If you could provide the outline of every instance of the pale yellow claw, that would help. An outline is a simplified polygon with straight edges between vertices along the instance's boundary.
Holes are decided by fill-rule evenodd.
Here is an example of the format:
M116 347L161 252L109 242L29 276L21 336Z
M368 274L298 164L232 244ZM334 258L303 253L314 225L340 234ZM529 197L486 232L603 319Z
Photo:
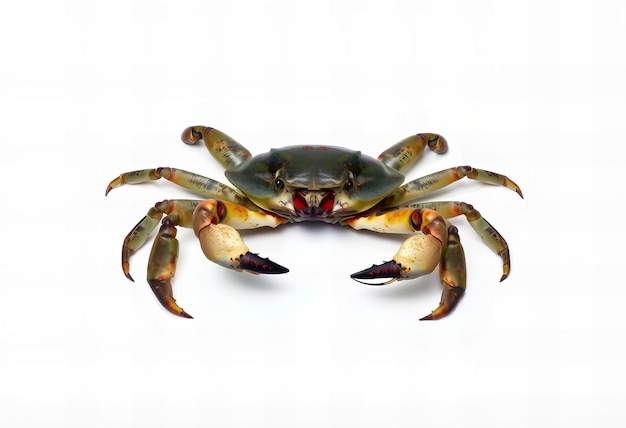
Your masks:
M393 260L397 263L402 266L403 275L403 279L411 279L431 273L437 266L440 259L442 248L442 244L438 239L431 235L416 235L408 238L404 241L397 253L393 256Z

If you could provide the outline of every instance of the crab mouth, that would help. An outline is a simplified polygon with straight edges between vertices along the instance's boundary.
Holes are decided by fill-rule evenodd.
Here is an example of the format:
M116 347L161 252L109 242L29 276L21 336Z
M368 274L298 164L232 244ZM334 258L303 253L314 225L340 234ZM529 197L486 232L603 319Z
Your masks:
M298 189L293 192L293 205L295 213L300 217L305 218L309 218L328 217L332 214L335 203L335 196L333 191L314 191L303 189Z

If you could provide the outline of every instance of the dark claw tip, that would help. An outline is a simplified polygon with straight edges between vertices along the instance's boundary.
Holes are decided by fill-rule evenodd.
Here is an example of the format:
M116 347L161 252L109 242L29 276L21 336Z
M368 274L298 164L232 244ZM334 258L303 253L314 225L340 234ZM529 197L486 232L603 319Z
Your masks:
M432 313L428 315L427 315L420 319L420 321L429 320L433 320L434 318L433 319L433 315Z
M255 273L266 274L281 274L289 272L288 269L272 261L268 258L261 258L256 254L248 252L248 253L239 257L239 268Z
M185 318L193 319L194 318L183 310L181 310L181 313L178 315Z
M390 278L400 278L402 270L401 265L392 260L393 261L386 262L380 265L372 265L372 267L363 270L355 273L351 275L351 279L367 279Z
M508 275L507 274L503 274L500 280L500 282L501 282L508 278Z

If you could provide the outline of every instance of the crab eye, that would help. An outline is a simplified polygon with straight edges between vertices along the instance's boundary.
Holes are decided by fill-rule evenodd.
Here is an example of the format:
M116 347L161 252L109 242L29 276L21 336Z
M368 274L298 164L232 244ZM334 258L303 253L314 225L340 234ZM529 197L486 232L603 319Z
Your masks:
M344 189L349 192L353 190L354 186L354 183L352 179L350 178L345 182L344 187Z
M276 189L280 191L284 189L284 182L282 179L278 178L275 181L275 185Z

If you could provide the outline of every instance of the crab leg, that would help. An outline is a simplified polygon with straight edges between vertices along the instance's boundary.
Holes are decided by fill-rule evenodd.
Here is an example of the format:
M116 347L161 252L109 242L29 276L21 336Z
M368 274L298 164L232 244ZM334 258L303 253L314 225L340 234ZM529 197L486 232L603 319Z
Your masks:
M414 180L402 186L385 199L381 206L384 209L397 207L406 205L422 197L446 186L465 177L484 183L503 186L515 191L521 197L523 197L520 187L507 177L500 174L467 166L460 166L440 171Z
M441 216L447 219L461 215L464 215L467 221L490 249L502 259L503 269L503 274L500 281L506 280L510 273L510 256L508 244L499 232L470 204L464 202L454 201L443 201L439 202L428 202L411 204L410 207L415 208L436 210Z
M385 150L378 156L378 160L402 173L413 165L421 155L427 145L433 151L439 154L445 153L448 148L447 141L441 136L437 134L427 133L422 133L408 137Z
M252 273L277 274L289 272L286 268L266 258L262 258L255 254L250 252L236 229L248 229L266 226L273 228L288 221L272 214L253 211L238 205L222 201L209 199L202 202L196 207L193 218L193 225L194 231L200 242L201 248L208 259L224 267L239 271L246 271Z
M177 305L173 297L172 286L170 281L175 272L179 248L176 226L191 227L193 211L200 201L188 200L165 200L155 204L143 219L138 222L125 238L122 247L122 268L126 277L134 281L129 272L131 255L133 254L146 243L151 233L156 227L163 216L162 225L155 238L149 258L147 273L147 281L158 300L169 312L182 317L193 318Z
M444 248L440 264L440 277L443 288L442 294L439 306L428 315L419 320L436 320L444 317L450 313L456 306L464 294L466 287L466 268L464 251L460 241L457 228L451 225L448 228L448 237L446 245Z
M251 157L249 150L229 136L218 130L210 127L200 126L194 126L186 128L182 133L181 140L187 144L192 145L202 140L213 157L221 163L225 168L229 168L233 166L237 165Z
M194 209L201 201L195 200L165 200L155 204L148 212L133 228L124 239L122 249L122 268L126 277L132 281L135 281L129 273L130 267L130 257L140 248L146 243L150 235L159 223L164 214L170 216L170 223L187 227L192 227L192 217Z
M215 198L229 201L240 204L246 204L248 201L246 197L236 190L217 181L200 175L183 170L167 167L158 167L158 168L139 170L123 173L109 183L105 193L105 197L113 189L119 187L124 184L137 184L159 179L163 178L200 195L211 198Z
M167 310L176 315L187 318L194 318L177 305L173 295L171 280L175 273L178 255L179 245L176 235L177 231L176 228L179 219L177 214L170 214L163 219L162 225L154 241L148 264L147 275L147 280L153 292L159 301Z
M122 247L122 269L127 278L134 281L129 272L130 268L130 257L147 242L150 235L156 227L163 216L162 225L155 238L149 258L147 272L147 280L152 290L159 301L167 310L176 315L188 318L193 318L177 305L172 292L171 279L174 275L178 256L179 245L176 237L177 231L176 226L191 227L193 211L200 201L194 200L165 200L155 204L125 237Z

